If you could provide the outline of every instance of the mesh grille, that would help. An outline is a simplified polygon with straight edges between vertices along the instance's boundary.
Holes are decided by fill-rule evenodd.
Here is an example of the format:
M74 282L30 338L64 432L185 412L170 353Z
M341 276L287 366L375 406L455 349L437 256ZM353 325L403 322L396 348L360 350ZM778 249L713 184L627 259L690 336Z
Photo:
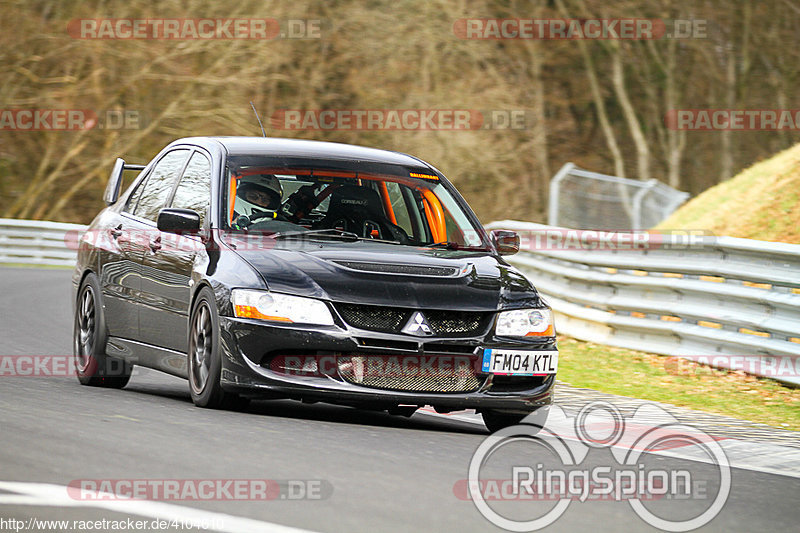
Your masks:
M443 368L405 364L391 364L386 357L353 355L338 357L339 374L345 381L362 386L380 389L416 392L462 393L475 391L480 387L481 383L475 373L472 365L465 361L464 365L452 365L456 368Z
M430 326L435 333L439 335L466 334L472 333L479 330L485 317L485 313L465 312L437 311L426 311L424 313Z
M398 332L408 319L409 313L401 309L396 309L377 306L369 306L349 304L337 304L336 306L342 317L347 323L357 328L375 331L388 332Z
M359 329L389 333L399 333L416 310L352 304L336 304L337 309L348 324ZM433 310L421 310L434 334L440 336L474 335L480 333L485 327L487 322L491 317L491 313L481 312L468 312Z
M447 277L455 275L458 271L456 268L450 267L423 266L413 265L370 263L357 262L349 261L336 261L334 262L349 269L372 272L413 275L439 277Z

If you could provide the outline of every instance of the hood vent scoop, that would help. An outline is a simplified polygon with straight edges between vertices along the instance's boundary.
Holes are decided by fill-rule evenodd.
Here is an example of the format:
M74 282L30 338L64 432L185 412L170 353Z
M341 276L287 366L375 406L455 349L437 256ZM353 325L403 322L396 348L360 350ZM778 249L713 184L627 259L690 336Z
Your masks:
M440 266L430 266L407 264L373 263L369 262L349 261L333 261L335 264L348 269L364 272L415 276L434 277L454 277L465 274L469 269L466 266L463 268Z

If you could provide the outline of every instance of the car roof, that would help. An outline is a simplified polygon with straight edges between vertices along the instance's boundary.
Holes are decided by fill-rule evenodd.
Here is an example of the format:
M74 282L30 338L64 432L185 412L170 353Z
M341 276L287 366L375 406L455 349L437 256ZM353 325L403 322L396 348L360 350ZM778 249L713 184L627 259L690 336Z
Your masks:
M415 157L403 153L340 143L282 138L231 136L220 136L216 137L192 137L175 140L172 144L197 144L206 147L210 141L221 144L230 155L253 155L299 157L306 157L318 159L339 159L403 165L417 167L422 166L432 168L427 163Z

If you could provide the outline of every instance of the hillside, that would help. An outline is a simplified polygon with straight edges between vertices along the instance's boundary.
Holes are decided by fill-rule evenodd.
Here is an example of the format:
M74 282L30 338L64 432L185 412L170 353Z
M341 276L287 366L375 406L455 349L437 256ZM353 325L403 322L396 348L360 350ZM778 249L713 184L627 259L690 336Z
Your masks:
M712 231L716 234L763 240L800 243L800 143L768 159L755 164L741 172L733 178L709 189L690 201L657 227L660 229L702 229Z

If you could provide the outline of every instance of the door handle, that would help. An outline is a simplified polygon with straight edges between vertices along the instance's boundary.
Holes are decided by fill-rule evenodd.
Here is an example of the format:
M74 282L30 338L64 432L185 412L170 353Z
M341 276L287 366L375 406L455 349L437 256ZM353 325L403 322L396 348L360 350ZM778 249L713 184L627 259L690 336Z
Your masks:
M152 252L152 253L156 253L158 251L162 248L161 240L160 236L150 241L149 246Z

